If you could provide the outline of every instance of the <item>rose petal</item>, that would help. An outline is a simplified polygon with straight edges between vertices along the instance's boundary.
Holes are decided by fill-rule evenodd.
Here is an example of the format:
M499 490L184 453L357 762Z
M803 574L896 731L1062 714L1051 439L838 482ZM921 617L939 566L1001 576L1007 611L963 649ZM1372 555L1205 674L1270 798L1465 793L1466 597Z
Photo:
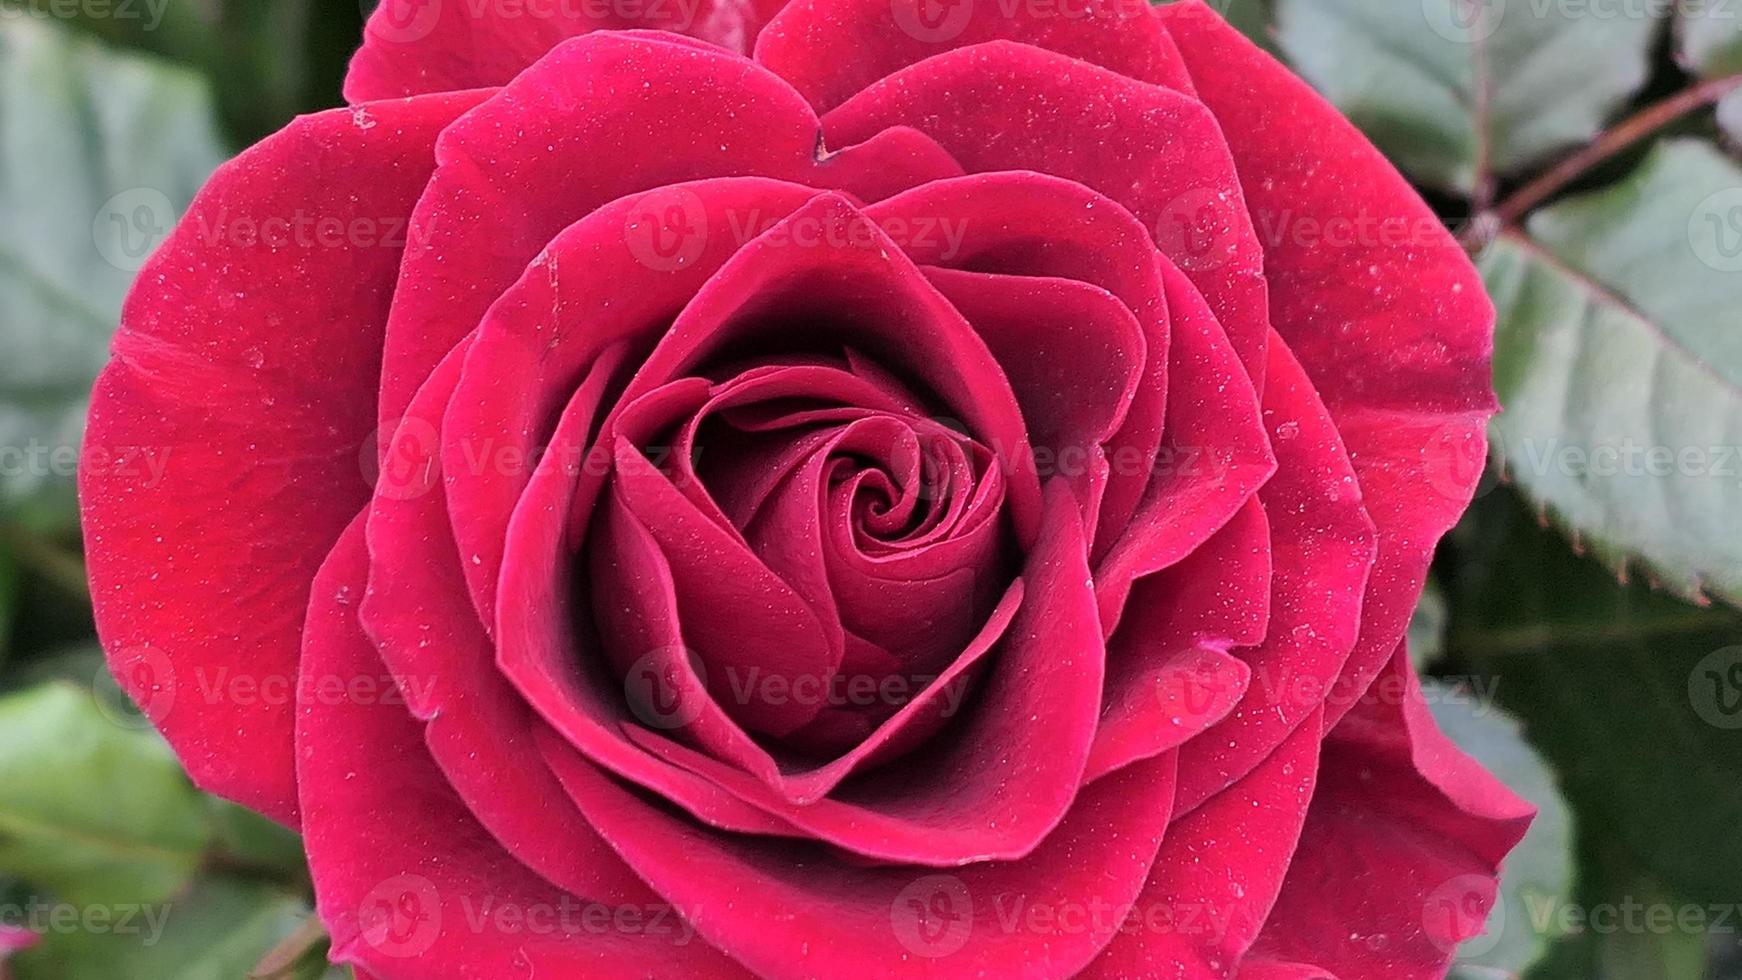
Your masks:
M632 513L619 494L614 493L603 503L597 533L588 555L592 565L593 609L599 624L600 644L625 675L638 669L659 680L659 710L705 750L772 784L780 778L776 761L735 722L709 692L701 669L710 665L691 649L682 630L678 583L655 535ZM714 681L718 690L730 690L728 682Z
M1261 765L1199 809L1171 825L1145 887L1135 903L1137 928L1120 932L1082 978L1169 976L1190 980L1216 980L1230 976L1266 922L1300 838L1318 774L1321 724L1317 715L1304 723Z
M1176 262L1203 294L1250 374L1261 377L1268 320L1262 250L1244 203L1241 186L1217 121L1203 105L1180 92L1137 81L1062 55L1007 41L993 41L934 56L879 80L824 116L823 125L831 139L859 140L890 126L909 125L931 136L967 171L1028 169L1080 182L1121 203L1155 235L1163 253ZM1183 218L1194 223L1185 236L1176 225ZM1208 232L1211 248L1196 238Z
M966 639L981 628L986 615L1014 571L1004 522L999 518L1003 477L995 468L983 476L980 486L951 491L955 524L945 532L940 527L902 543L903 548L875 547L860 528L848 527L850 501L857 484L844 484L835 490L835 513L822 556L846 627L895 657L900 669L919 673L934 672L955 657ZM969 493L973 499L958 504Z
M1113 0L1092 0L1072 6L1069 12L1032 3L1015 4L984 0L928 5L922 0L798 0L783 7L757 41L754 57L792 83L821 112L826 112L878 80L925 59L956 48L997 40L1015 41L1067 55L1140 80L1160 84L1183 84L1184 68L1149 6Z
M457 796L514 858L565 890L602 899L633 893L640 882L618 862L600 859L602 843L568 802L566 795L545 766L529 765L531 731L541 723L494 669L492 648L472 610L453 601L464 587L458 555L447 530L437 424L456 384L466 349L457 347L423 386L388 449L389 467L368 512L366 532L370 556L367 594L361 597L359 619L397 683L412 714L426 722L423 741Z
M911 424L925 422L929 411L902 392L866 378L839 364L804 360L794 363L775 355L770 363L746 370L709 388L705 403L684 421L669 455L675 483L701 507L716 511L722 525L741 532L755 522L774 492L815 455L842 436L841 429L876 418L887 424L903 418L908 424L894 427L917 441ZM897 453L883 463L894 468L893 479L918 483L917 458L909 460ZM906 503L908 514L916 501Z
M1084 509L1085 527L1093 540L1108 466L1103 444L1115 438L1143 378L1147 353L1143 330L1131 311L1106 289L1069 279L929 268L926 275L984 339L1006 374L1027 421L1033 459L1024 464L1037 466L1043 477L1059 475L1071 482Z
M962 654L919 693L850 749L828 763L762 781L785 803L806 807L820 801L855 774L910 752L963 711L971 684L980 675L1022 603L1025 585L1018 579L991 614L980 634L968 642ZM662 758L740 788L745 799L764 800L768 799L710 759L647 729L630 728L629 737Z
M843 189L865 198L868 189L854 183L869 176L876 189L898 188L958 171L943 152L919 153L912 132L818 157L819 122L808 106L784 81L742 58L665 33L597 32L564 42L448 130L437 146L438 167L418 205L414 222L422 238L405 259L389 322L380 414L384 423L396 419L422 379L452 346L479 324L489 306L522 275L539 251L565 227L614 199L674 183L713 177L754 175Z
M34 932L17 926L0 926L0 965L10 954L33 948L40 940L40 936Z
M1269 619L1268 587L1271 575L1269 525L1261 506L1254 499L1226 526L1195 552L1169 569L1136 583L1126 616L1110 640L1102 717L1085 777L1089 781L1140 758L1147 758L1181 745L1224 718L1246 691L1251 672L1244 662L1228 654L1234 646L1259 642L1264 637Z
M287 697L233 696L240 682L253 691L293 687L309 580L333 542L369 496L362 446L371 428L382 331L404 240L398 236L429 173L435 135L480 96L455 95L339 110L302 118L221 168L143 269L124 308L111 362L95 385L84 454L112 462L81 467L80 492L96 619L115 676L170 742L198 784L293 825L297 820L291 753L292 713ZM371 230L367 235L333 234L332 228Z
M1258 496L1269 518L1272 569L1268 634L1263 643L1236 651L1252 670L1252 681L1238 707L1205 737L1183 747L1179 803L1184 813L1248 772L1326 701L1356 639L1363 597L1375 547L1375 534L1362 502L1362 492L1336 430L1303 371L1279 337L1271 337L1263 413L1279 466Z
M795 806L779 798L760 783L694 754L673 756L744 799L825 842L877 860L945 866L1019 858L1033 851L1072 807L1093 740L1105 656L1086 567L1086 547L1072 497L1061 482L1049 484L1043 533L1022 576L1026 593L1006 636L997 666L954 726L939 734L936 752L873 772L809 806Z
M1085 923L1088 908L1120 909L1138 893L1166 827L1161 813L1171 809L1172 756L1134 765L1087 789L1063 824L1025 860L977 864L944 874L897 867L867 868L844 865L825 852L810 853L717 835L671 816L585 766L561 766L557 770L600 831L670 901L688 910L699 933L762 977L795 978L864 971L872 963L882 975L897 977L1071 975L1107 943L1118 917L1105 914ZM1026 926L1031 909L1077 916L1048 930Z
M611 0L589 3L508 4L489 0L382 0L365 24L363 44L352 60L343 86L346 100L356 102L504 85L566 39L597 31L642 29L677 32L741 54L749 52L759 30L779 8L780 0Z
M313 583L304 648L304 677L341 679L342 697L326 696L321 686L298 706L296 740L303 828L319 913L332 938L332 959L356 964L383 976L403 976L409 963L440 964L456 974L478 976L641 974L675 969L687 976L742 977L742 969L702 943L689 942L666 904L644 890L602 905L565 893L533 874L501 848L455 796L419 741L421 727L392 697L392 683L356 621L355 606L367 574L363 527L359 520L345 533ZM664 934L652 930L528 929L528 921L584 922L602 910L609 922L617 908L664 915L674 925Z
M489 305L517 279L540 250L564 227L611 200L668 183L733 174L794 178L809 171L815 140L814 116L783 82L722 51L703 51L670 34L602 32L568 40L448 129L437 145L438 166L415 212L423 240L406 257L390 315L381 405L382 421L396 420L418 385L451 347L478 325ZM633 157L622 156L623 146L638 147Z
M874 355L880 363L920 382L963 419L975 439L1020 457L1029 443L1022 415L1006 377L984 341L883 231L841 194L827 193L813 198L738 251L701 289L650 354L622 397L629 400L699 365L728 346L754 343L757 350L800 354L840 352L848 348ZM1039 483L1033 474L1009 473L1008 506L1020 540L1033 541L1040 504Z
M729 794L711 782L657 758L629 740L625 727L649 722L633 710L630 695L652 679L643 671L617 677L587 624L589 617L575 615L573 603L586 592L575 588L575 547L580 530L571 521L573 500L582 473L593 416L582 403L566 411L511 520L496 619L497 667L561 738L546 739L546 755L578 753L617 774L652 789L711 826L765 834L791 833L790 826Z
M865 644L844 659L838 669L847 675L936 670L947 664L980 629L996 595L1009 581L999 553L1006 527L996 514L1002 499L1001 486L983 494L975 476L958 474L965 486L933 489L920 472L925 454L950 454L966 471L956 434L935 423L919 422L927 443L950 449L923 448L913 422L889 415L868 415L824 432L819 445L752 514L744 529L751 546L823 616ZM933 496L921 527L899 541L869 540L856 500L869 484L885 482L884 466L905 471L907 516L898 519L911 524L919 496ZM1000 486L1003 479L995 468L983 478Z
M1069 279L1032 276L1013 276L945 269L927 269L926 275L984 339L1003 368L1027 419L1034 445L1082 449L1110 438L1118 428L1139 382L1146 354L1143 332L1131 312L1105 289Z
M768 675L789 685L804 678L829 677L839 668L843 654L840 643L801 596L740 539L710 519L627 441L618 442L612 494L656 542L673 577L674 596L686 641L709 671L721 675L716 686L742 681L747 676ZM746 698L729 706L732 715L750 728L779 738L812 721L822 706L787 699Z
M1168 311L1159 260L1141 223L1116 202L1078 183L1031 172L995 172L926 184L866 209L881 226L904 231L904 248L920 264L1015 276L1057 277L1093 284L1117 296L1142 325L1145 360L1142 379L1128 405L1122 426L1106 445L1109 463L1091 555L1099 559L1130 520L1154 470L1167 397L1169 345Z
M1461 248L1407 182L1354 127L1309 87L1234 30L1199 0L1169 6L1163 19L1187 61L1195 82L1226 136L1251 208L1261 224L1289 221L1291 228L1350 229L1336 238L1282 233L1266 241L1264 265L1271 287L1273 322L1313 380L1343 435L1381 541L1363 610L1362 633L1330 710L1333 723L1382 667L1407 627L1435 545L1466 508L1480 473L1444 462L1448 458L1480 458L1486 420L1495 408L1490 369L1493 312L1479 277Z
M449 506L474 605L488 625L494 616L496 590L510 513L524 490L559 413L605 351L618 344L639 353L649 347L705 281L743 242L738 229L782 218L818 192L800 185L761 178L721 178L674 185L610 202L561 232L485 315L444 424ZM664 256L656 246L660 236L687 233L678 252ZM585 473L601 478L609 463L608 453L582 460ZM622 385L620 380L601 375L595 383Z
M1399 646L1381 677L1325 741L1319 788L1277 906L1256 946L1263 959L1318 964L1344 978L1382 977L1409 980L1443 977L1458 943L1479 933L1497 889L1498 863L1522 838L1535 812L1438 731L1404 650Z
M919 130L903 126L895 126L880 131L859 143L834 152L820 145L817 154L819 186L844 190L862 201L875 202L929 182L961 176L963 169L940 145Z
M1238 980L1339 980L1332 973L1315 966L1296 962L1265 959L1254 956L1242 961L1237 976Z
M1258 397L1221 328L1182 272L1163 264L1162 273L1174 319L1174 332L1169 359L1170 388L1163 442L1155 459L1154 472L1130 525L1097 567L1097 583L1104 625L1112 632L1126 606L1127 590L1134 579L1166 568L1203 543L1229 520L1274 473L1277 464L1260 417Z

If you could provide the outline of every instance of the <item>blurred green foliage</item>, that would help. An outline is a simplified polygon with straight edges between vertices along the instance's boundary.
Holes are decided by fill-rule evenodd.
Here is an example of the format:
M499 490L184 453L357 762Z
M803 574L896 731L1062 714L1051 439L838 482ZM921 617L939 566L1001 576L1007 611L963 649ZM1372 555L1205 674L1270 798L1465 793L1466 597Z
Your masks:
M318 978L327 972L300 843L293 833L243 809L196 791L164 744L109 680L96 645L78 540L72 478L87 391L101 363L132 273L218 162L299 114L337 104L341 75L360 30L362 12L354 1L289 0L0 0L0 450L0 621L0 923L40 933L33 947L0 960L0 975L22 980L231 980L250 975L276 945L276 980Z

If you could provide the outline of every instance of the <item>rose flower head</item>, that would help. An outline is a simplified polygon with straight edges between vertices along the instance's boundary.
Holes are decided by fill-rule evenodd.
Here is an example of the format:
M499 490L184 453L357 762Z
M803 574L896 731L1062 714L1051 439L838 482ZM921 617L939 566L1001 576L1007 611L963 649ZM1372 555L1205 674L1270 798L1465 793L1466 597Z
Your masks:
M1457 943L1481 931L1500 863L1532 812L1437 732L1401 643L1434 546L1469 502L1483 459L1493 315L1475 270L1408 184L1333 109L1201 3L855 0L518 5L388 0L371 18L340 109L301 118L221 168L140 275L92 403L89 444L155 462L87 472L81 494L100 631L114 671L201 785L302 831L333 957L369 977L1119 977L1395 980L1443 976Z

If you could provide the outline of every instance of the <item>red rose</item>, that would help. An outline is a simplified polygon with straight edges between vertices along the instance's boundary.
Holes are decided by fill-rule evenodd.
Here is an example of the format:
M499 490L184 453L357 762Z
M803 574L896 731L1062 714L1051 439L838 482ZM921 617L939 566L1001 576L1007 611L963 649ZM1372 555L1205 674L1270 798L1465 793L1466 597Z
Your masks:
M1442 975L1456 941L1477 932L1530 811L1436 732L1400 645L1433 548L1470 498L1488 414L1491 311L1474 270L1402 178L1335 112L1201 4L801 0L777 12L746 5L423 2L378 11L347 85L352 107L301 119L222 169L140 277L91 410L91 444L138 463L87 473L82 492L100 627L115 670L202 784L302 829L335 957L378 977L1009 976L1413 978ZM694 34L604 31L643 23Z

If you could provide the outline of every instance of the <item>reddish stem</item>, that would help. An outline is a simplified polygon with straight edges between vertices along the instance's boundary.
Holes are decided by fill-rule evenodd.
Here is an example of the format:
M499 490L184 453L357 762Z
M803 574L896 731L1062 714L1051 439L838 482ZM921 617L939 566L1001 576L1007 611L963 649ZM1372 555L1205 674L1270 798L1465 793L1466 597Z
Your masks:
M1471 241L1467 232L1466 244L1481 245L1500 229L1515 223L1525 215L1600 164L1667 126L1688 113L1714 103L1742 85L1742 72L1701 82L1643 109L1606 130L1591 143L1509 196L1482 220L1472 222L1470 229L1480 240Z

